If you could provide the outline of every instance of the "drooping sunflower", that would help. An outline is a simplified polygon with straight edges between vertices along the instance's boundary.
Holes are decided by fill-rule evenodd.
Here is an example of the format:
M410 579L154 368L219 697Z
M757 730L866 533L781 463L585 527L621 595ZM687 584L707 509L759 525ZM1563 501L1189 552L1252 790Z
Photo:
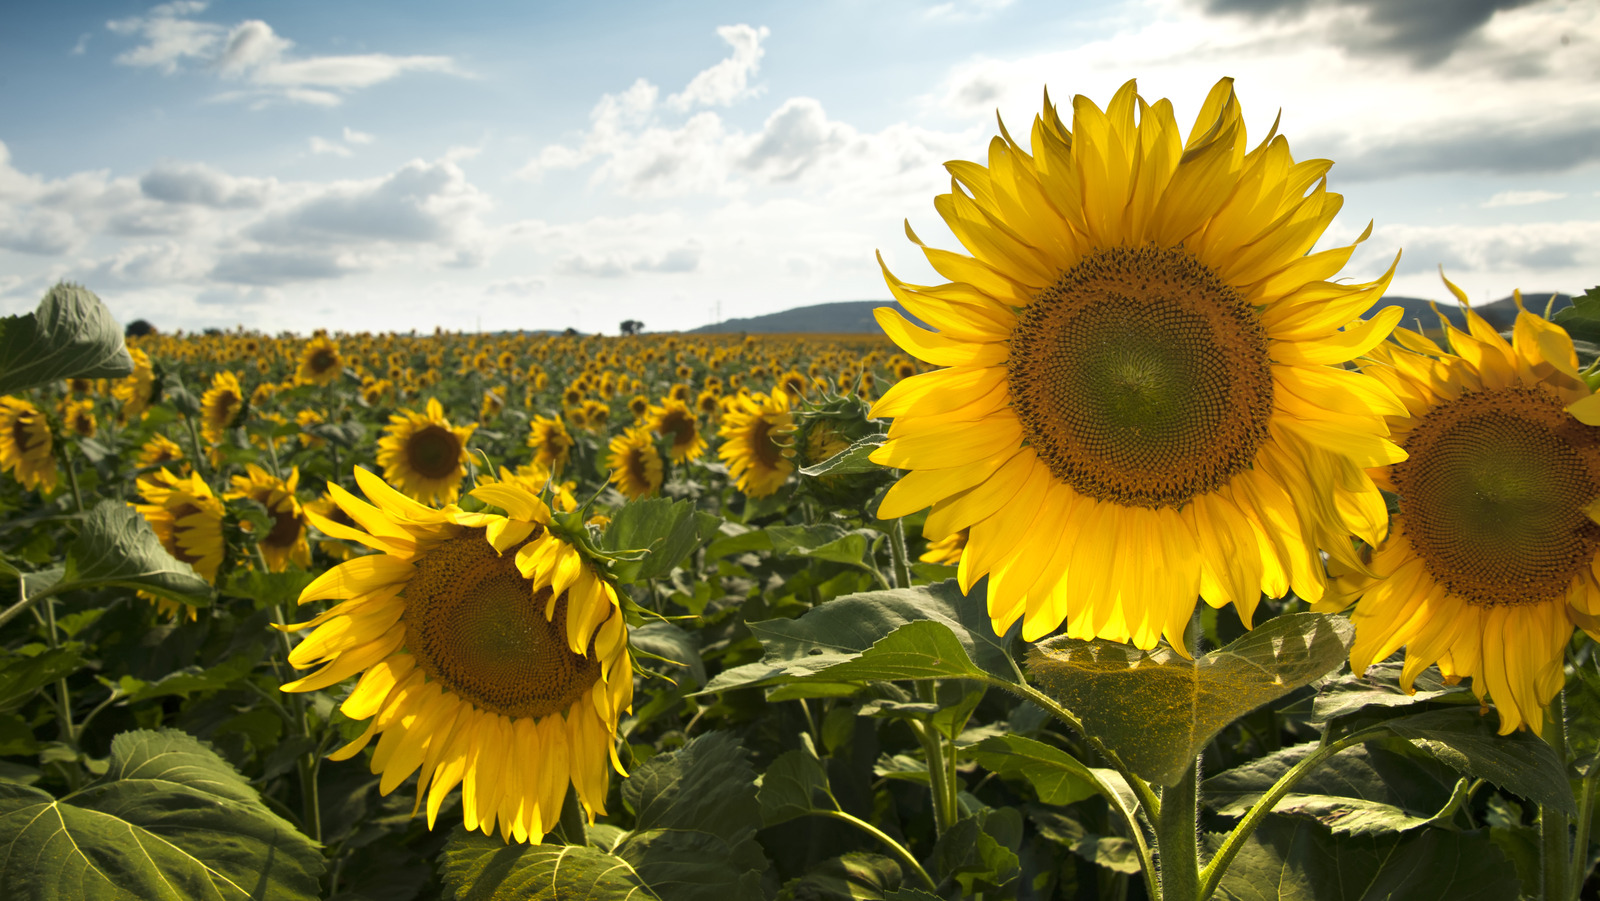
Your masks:
M132 421L142 418L154 397L154 376L152 364L147 354L140 349L129 347L128 352L135 368L130 375L112 382L111 389L112 395L122 404L119 414L121 421Z
M650 430L642 427L633 427L614 437L610 442L607 466L610 471L609 480L629 500L656 495L663 481L663 464Z
M204 392L201 399L202 417L202 432L208 443L215 445L222 443L228 428L234 425L243 408L244 395L237 377L230 371L222 371L215 374L210 388Z
M299 477L298 468L293 468L287 480L278 478L255 464L248 464L246 475L235 475L231 481L233 490L224 496L228 498L247 498L263 505L272 519L270 531L259 540L258 544L271 572L283 572L291 561L304 569L310 567L310 551L303 508L296 497Z
M418 804L425 798L430 829L446 796L459 784L466 828L534 843L556 824L569 784L591 816L604 812L610 765L624 772L614 746L618 720L631 707L633 682L626 627L615 590L576 548L550 531L550 511L536 496L509 482L474 488L472 495L505 511L505 515L467 513L452 505L438 510L412 501L358 467L355 478L373 505L331 485L332 497L362 527L353 529L312 514L314 525L330 536L359 542L379 552L346 561L307 586L299 602L344 601L294 629L316 628L288 658L296 666L323 668L283 687L285 691L314 691L362 674L340 710L352 719L369 719L364 734L329 757L347 760L379 737L371 766L385 795L419 769Z
M137 480L136 485L143 503L134 503L135 509L148 521L164 548L177 559L190 565L199 576L214 584L223 561L226 547L223 531L224 507L205 481L196 474L177 476L164 468ZM155 603L159 612L171 616L197 620L197 608L170 599L140 592L140 596Z
M468 455L467 442L476 427L475 422L454 428L444 416L442 406L437 399L430 398L423 414L404 409L390 416L390 422L379 441L377 463L384 468L384 478L413 499L427 503L454 503L459 496L461 481L465 478Z
M10 472L24 488L38 489L43 495L53 491L57 483L58 472L54 451L54 439L47 420L43 413L26 400L10 396L0 397L0 471Z
M674 461L695 460L702 456L709 445L700 430L697 415L684 401L669 398L663 398L661 405L650 407L647 423L655 433L667 436L670 440L669 454Z
M739 491L752 498L766 497L777 492L795 468L792 438L795 428L788 395L780 390L768 395L732 396L719 431L721 442L718 453Z
M880 326L909 354L941 368L899 381L872 409L895 420L873 461L909 471L888 493L877 515L891 519L932 505L925 533L935 540L970 527L958 574L964 591L987 574L989 614L1001 634L1021 618L1023 639L1035 640L1065 623L1071 637L1114 639L1150 649L1164 635L1180 653L1197 594L1215 607L1232 602L1248 624L1260 595L1321 598L1326 580L1318 550L1353 560L1349 535L1380 541L1387 523L1382 497L1363 469L1401 460L1382 417L1398 406L1379 381L1338 367L1380 342L1400 317L1398 307L1355 323L1381 295L1391 275L1357 287L1330 282L1354 247L1308 253L1343 203L1325 188L1326 159L1295 163L1285 139L1274 134L1250 150L1230 78L1215 85L1186 141L1166 99L1149 105L1128 81L1103 111L1085 96L1073 98L1070 130L1047 98L1026 150L1003 132L990 145L989 165L952 162L953 190L934 204L971 256L922 246L947 285L911 286L883 270L894 297L935 330L919 328L891 308L875 311Z
M1594 568L1600 543L1600 401L1579 375L1572 341L1560 327L1520 308L1509 344L1469 307L1466 333L1445 323L1448 351L1406 328L1371 354L1368 369L1405 402L1405 414L1389 417L1390 428L1410 457L1373 473L1378 485L1397 494L1399 507L1386 540L1372 550L1367 569L1342 572L1317 610L1335 611L1354 601L1351 664L1356 673L1406 646L1401 685L1408 689L1421 671L1435 662L1448 680L1470 677L1477 697L1493 699L1504 735L1524 725L1540 733L1545 709L1564 683L1563 654L1576 624L1600 637L1600 582Z
M181 446L159 433L155 433L141 446L138 461L140 468L151 468L172 466L182 472L188 466L184 461L184 452Z
M534 451L534 462L558 476L568 461L574 443L562 419L535 415L530 425L531 430L526 445Z
M302 350L295 380L302 384L326 385L336 380L343 370L343 361L338 345L326 336L318 336L308 342Z

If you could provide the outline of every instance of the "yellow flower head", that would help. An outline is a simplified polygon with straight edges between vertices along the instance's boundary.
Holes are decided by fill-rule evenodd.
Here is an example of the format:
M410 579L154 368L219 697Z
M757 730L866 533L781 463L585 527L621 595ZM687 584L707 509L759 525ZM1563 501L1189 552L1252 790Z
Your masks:
M459 497L461 481L466 477L468 455L467 442L476 427L475 422L454 428L444 416L441 404L437 399L429 399L424 413L402 410L390 416L390 422L379 441L377 463L384 468L384 478L416 501L452 503Z
M306 533L306 521L302 507L295 495L298 484L298 468L293 469L287 480L279 479L255 464L248 464L246 475L232 477L233 490L224 496L230 498L246 498L262 504L267 510L272 522L270 531L259 539L258 544L270 570L281 573L292 562L306 569L310 564L310 550Z
M1405 646L1402 685L1408 689L1421 671L1435 662L1448 680L1470 677L1477 697L1493 699L1504 735L1524 725L1540 733L1545 709L1564 683L1563 654L1576 624L1600 637L1600 586L1594 568L1600 537L1600 402L1579 375L1572 341L1561 328L1519 307L1510 344L1469 308L1466 333L1446 324L1448 352L1420 334L1403 329L1373 353L1368 369L1404 403L1388 420L1393 434L1410 458L1373 472L1379 485L1398 494L1399 509L1386 540L1375 546L1365 567L1344 567L1319 609L1333 611L1356 601L1351 666L1358 673Z
M695 460L702 456L708 445L700 430L697 415L685 402L669 398L664 398L661 405L650 408L647 421L649 428L658 434L667 436L670 440L669 453L674 461Z
M530 424L531 430L526 445L534 451L534 462L558 476L569 459L574 442L561 419L536 415Z
M202 431L208 443L215 445L222 443L228 429L235 424L243 408L244 395L237 377L230 371L221 371L214 375L211 386L202 396Z
M14 397L0 397L0 471L9 471L25 488L36 489L46 495L56 487L58 473L54 452L54 439L44 414L27 401Z
M795 469L792 439L795 428L787 394L781 391L768 395L733 395L719 431L721 442L718 453L739 490L750 497L759 498L775 494Z
M322 668L282 688L309 692L362 676L339 709L350 718L369 721L362 736L329 757L347 760L378 738L371 765L384 795L418 772L418 803L425 801L430 829L447 794L460 785L464 826L520 842L537 842L555 825L570 784L591 815L604 812L610 766L623 773L615 748L618 719L632 704L633 678L625 625L616 591L577 549L550 531L550 512L536 496L509 482L474 488L473 496L505 511L505 515L466 513L453 505L437 510L408 499L363 469L355 474L371 505L332 485L331 494L359 529L313 515L312 522L328 536L360 542L378 553L354 558L325 573L306 588L299 602L335 600L342 602L293 629L315 629L289 655L292 665Z
M634 427L613 438L609 445L608 467L610 471L609 481L629 500L656 495L663 481L663 462L648 428Z
M344 362L337 344L325 336L314 338L308 342L302 351L296 375L296 381L302 384L327 385L337 379L343 370Z
M1356 318L1381 296L1389 276L1356 287L1332 282L1353 248L1308 253L1343 202L1325 189L1328 160L1294 161L1285 138L1273 134L1251 148L1230 79L1215 85L1186 139L1167 100L1147 103L1130 80L1103 111L1085 96L1072 99L1070 126L1047 101L1025 148L1004 132L991 142L988 164L952 162L953 189L934 204L968 254L922 247L928 261L949 283L917 287L884 273L895 299L933 329L919 328L891 308L875 311L881 327L908 354L940 368L898 381L872 409L895 420L873 461L910 472L889 491L877 515L892 519L932 505L925 532L935 540L970 528L958 575L965 590L988 575L988 611L999 633L1021 619L1023 639L1034 640L1066 623L1068 635L1153 645L1164 635L1180 652L1197 594L1215 607L1233 603L1248 624L1260 595L1321 598L1326 578L1318 549L1351 558L1350 535L1379 541L1387 524L1383 500L1363 469L1402 459L1382 418L1396 403L1375 379L1339 367L1381 341L1399 318L1398 307L1360 324Z

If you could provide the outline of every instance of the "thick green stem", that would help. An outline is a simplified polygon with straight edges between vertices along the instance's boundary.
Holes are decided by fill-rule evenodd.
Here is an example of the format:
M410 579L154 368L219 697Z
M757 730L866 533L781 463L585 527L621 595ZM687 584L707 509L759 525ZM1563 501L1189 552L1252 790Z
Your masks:
M936 890L936 883L911 853L902 845L870 823L841 810L816 810L816 814L840 820L851 824L873 836L889 849L902 864L916 874L920 881L931 891Z
M302 798L302 820L312 838L320 843L322 839L322 830L318 779L320 771L320 759L316 750L308 750L297 762ZM294 717L291 721L291 726L297 726L302 736L309 740L313 739L310 714L302 697L296 693L291 695L291 704L294 709ZM292 644L286 631L278 629L286 663L292 648ZM280 628L287 624L282 607L274 607L274 617ZM255 551L265 573L267 569L258 544ZM272 663L281 683L285 680L276 660ZM280 713L287 713L279 704Z
M561 836L568 845L587 846L587 817L574 787L569 784L564 802L559 815L558 828Z
M64 449L62 454L76 510L80 515L86 511L79 485L75 456Z
M1580 898L1582 888L1588 877L1590 856L1588 848L1591 819L1593 815L1597 784L1600 784L1600 753L1597 752L1582 780L1579 798L1578 812L1568 884L1571 890L1571 898Z
M1199 762L1198 758L1188 768L1178 785L1162 789L1160 813L1156 819L1157 842L1160 873L1161 901L1199 901L1201 888L1198 849L1198 782Z
M206 472L205 466L206 462L204 449L201 444L199 432L192 417L186 414L184 418L191 441L195 460L194 464L195 470L204 477Z
M1543 897L1547 901L1564 901L1569 897L1568 878L1571 860L1571 838L1568 819L1564 813L1541 804L1538 819L1541 843L1541 854ZM1558 693L1546 712L1543 738L1550 744L1565 768L1568 756L1565 721L1564 693Z
M1337 741L1323 745L1290 769L1255 803L1229 834L1214 857L1201 871L1199 899L1205 901L1211 897L1234 858L1261 821L1294 786L1302 778L1332 756L1349 747L1366 742L1387 733L1383 727L1379 726L1357 732Z
M958 818L958 809L953 764L953 749L946 749L946 737L929 722L916 722L913 727L924 749L929 775L936 834L942 837ZM918 681L916 685L919 700L925 703L934 703L937 699L937 687L933 681Z
M909 588L911 584L911 577L903 524L903 520L897 518L892 521L888 535L896 587L901 588Z
M59 712L61 719L59 726L62 738L76 750L78 733L73 721L70 691L65 677L57 680L56 686ZM48 642L52 650L59 648L58 626L55 615L55 599L47 598L44 605Z

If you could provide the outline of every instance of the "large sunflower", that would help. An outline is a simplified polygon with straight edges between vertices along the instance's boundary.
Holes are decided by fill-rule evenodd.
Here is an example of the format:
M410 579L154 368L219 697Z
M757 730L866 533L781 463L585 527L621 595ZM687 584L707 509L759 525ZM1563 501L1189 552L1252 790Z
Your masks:
M1124 640L1149 649L1164 635L1180 652L1197 594L1215 607L1233 602L1247 624L1261 594L1320 599L1326 582L1318 550L1353 559L1349 534L1380 541L1386 522L1384 503L1363 468L1397 461L1382 415L1398 405L1376 380L1338 367L1382 340L1400 316L1396 307L1362 324L1353 321L1382 295L1388 276L1358 287L1330 283L1354 247L1308 253L1342 204L1323 184L1329 161L1294 162L1286 140L1274 134L1250 150L1230 78L1215 85L1185 142L1167 100L1145 103L1130 80L1103 111L1084 96L1074 98L1070 130L1048 101L1034 126L1030 153L1003 132L990 145L989 166L953 161L954 186L934 204L972 256L922 247L932 267L951 282L925 288L885 275L894 297L936 330L921 329L890 308L875 311L879 324L907 353L942 368L897 382L872 409L895 420L874 462L911 471L890 490L877 515L890 519L932 505L925 533L934 541L970 527L958 574L964 590L988 575L988 611L1001 634L1020 618L1025 640L1037 639L1066 622L1071 637Z
M283 572L291 561L304 569L310 567L310 549L306 532L306 521L302 506L296 497L299 474L296 466L287 480L276 477L254 464L247 464L247 475L232 477L233 491L226 494L226 498L246 498L263 504L272 520L272 525L267 535L261 537L258 543L270 571Z
M531 429L526 445L534 451L534 462L558 476L568 461L574 442L562 419L535 415L530 425Z
M234 425L243 408L245 397L236 375L229 371L220 371L214 375L210 388L203 393L201 401L203 434L209 444L218 446L223 440L228 428Z
M674 461L694 460L702 456L708 445L699 428L698 415L683 401L668 397L663 399L661 405L649 407L647 423L654 432L667 436L670 440L669 453Z
M632 427L615 437L610 442L607 466L610 471L609 480L629 500L656 495L663 481L663 464L650 430L642 427Z
M362 673L340 710L353 719L369 719L362 736L329 756L346 760L381 735L370 765L385 795L419 769L419 805L425 795L430 829L444 799L459 783L466 828L536 843L557 821L569 784L591 814L604 811L610 763L623 771L614 747L618 718L631 707L633 682L626 627L615 590L575 548L550 531L549 509L532 494L510 483L479 486L472 495L505 511L506 515L467 513L452 505L439 510L411 501L359 467L355 478L375 507L330 484L330 493L361 528L349 528L312 513L312 522L328 536L361 542L378 552L340 564L307 586L299 602L344 601L294 629L317 628L290 653L291 664L322 669L282 687L287 691L317 691Z
M296 381L303 384L326 385L338 378L343 368L343 361L338 345L326 336L319 336L309 341L302 351L296 375Z
M402 410L390 416L390 422L379 441L377 463L384 468L384 478L414 500L432 503L454 503L459 496L468 458L467 442L476 427L475 422L454 428L445 417L439 400L430 398L422 414L409 410Z
M1600 421L1600 402L1580 377L1571 340L1562 329L1522 309L1516 320L1510 345L1469 308L1467 333L1446 325L1449 351L1404 328L1371 355L1376 364L1366 367L1402 399L1409 414L1390 417L1391 430L1410 458L1373 473L1380 486L1397 493L1399 507L1387 539L1372 552L1367 574L1356 568L1340 575L1319 609L1336 610L1356 600L1351 664L1356 673L1405 646L1404 687L1433 662L1447 678L1472 677L1472 690L1498 707L1502 735L1524 725L1541 732L1544 709L1564 684L1563 653L1576 623L1600 637L1600 583L1593 568L1600 543L1600 526L1594 519L1600 494Z
M775 391L769 395L731 396L719 433L721 444L718 452L740 492L754 498L765 497L776 493L795 469L792 437L795 429L788 393Z
M45 494L53 491L57 483L58 472L54 452L54 439L48 422L43 413L26 400L10 396L0 397L0 471L9 471L25 488L36 489Z

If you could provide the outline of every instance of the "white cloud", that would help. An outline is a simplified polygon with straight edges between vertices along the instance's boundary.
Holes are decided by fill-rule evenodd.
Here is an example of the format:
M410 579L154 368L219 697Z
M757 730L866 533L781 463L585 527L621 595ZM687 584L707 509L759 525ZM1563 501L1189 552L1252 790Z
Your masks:
M338 182L322 187L304 200L272 212L249 228L247 237L273 245L315 245L383 242L453 246L482 227L477 218L491 206L488 196L468 182L462 170L452 162L413 160L388 176L360 181Z
M951 0L931 6L925 13L927 18L962 23L985 19L1011 6L1014 0Z
M520 277L494 281L485 286L484 293L491 296L504 296L526 298L543 292L547 286L547 282L544 278L528 277Z
M1438 273L1442 266L1446 275L1466 289L1473 300L1495 300L1518 288L1525 291L1571 290L1588 286L1600 264L1600 221L1570 221L1468 225L1389 224L1377 227L1371 239L1357 251L1344 271L1353 277L1367 278L1386 268L1397 248L1404 249L1390 295L1433 297L1444 294Z
M224 209L249 209L262 207L278 188L275 179L244 178L231 176L203 164L170 162L160 164L141 177L139 185L144 197L170 204L189 204Z
M349 148L341 144L313 135L309 140L311 153L321 155L325 154L349 157L354 153Z
M733 55L698 73L682 91L669 97L667 102L670 107L679 111L687 111L696 105L727 106L739 100L755 95L759 91L749 87L749 79L758 72L760 60L765 53L760 43L770 35L770 30L764 26L756 28L743 24L718 27L717 34L733 48Z
M355 130L345 125L343 132L343 136L346 143L360 145L371 144L376 138L371 134Z
M80 56L86 53L88 43L92 36L92 33L82 33L79 37L75 44L68 55Z
M449 56L369 54L313 56L294 56L294 42L277 34L267 22L251 19L230 27L188 18L206 10L206 3L182 2L153 7L146 15L110 21L106 26L115 34L139 38L143 43L117 56L116 61L125 65L155 68L173 75L185 61L197 61L218 77L241 84L245 87L217 95L220 100L251 100L258 106L276 100L323 106L338 106L346 93L386 82L408 72L436 72L460 74Z
M1543 190L1533 190L1519 191L1511 190L1497 193L1481 205L1485 208L1531 205L1567 198L1568 194L1564 192L1554 192Z

